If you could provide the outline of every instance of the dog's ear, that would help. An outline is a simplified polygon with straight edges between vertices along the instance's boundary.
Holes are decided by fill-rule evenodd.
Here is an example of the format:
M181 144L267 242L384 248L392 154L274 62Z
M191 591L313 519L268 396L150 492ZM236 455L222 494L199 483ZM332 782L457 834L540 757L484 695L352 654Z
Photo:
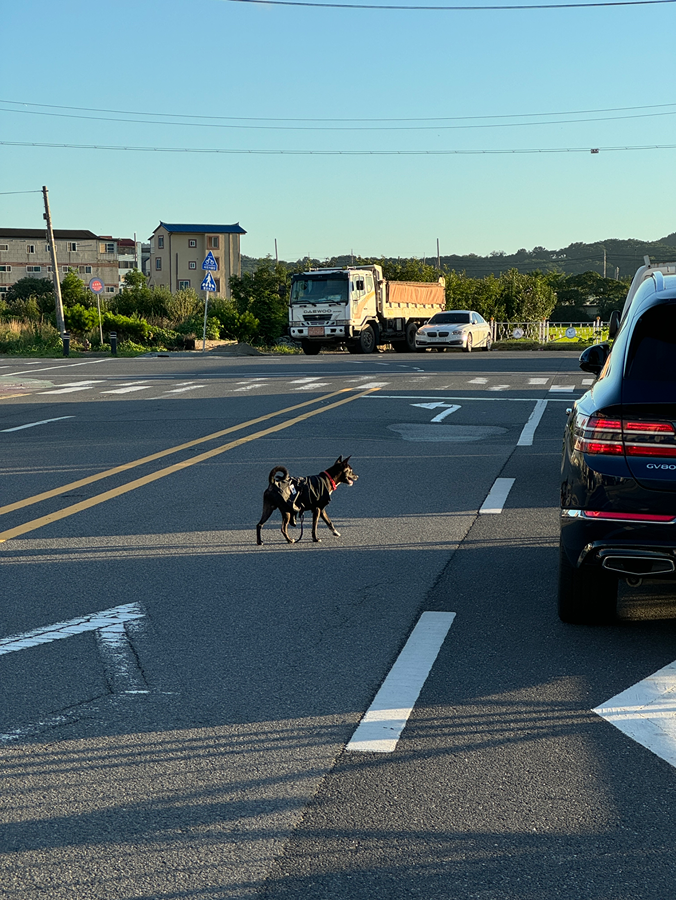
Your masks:
M335 465L343 463L343 459L341 454L336 461Z
M351 457L351 455L342 460L344 466L348 464Z

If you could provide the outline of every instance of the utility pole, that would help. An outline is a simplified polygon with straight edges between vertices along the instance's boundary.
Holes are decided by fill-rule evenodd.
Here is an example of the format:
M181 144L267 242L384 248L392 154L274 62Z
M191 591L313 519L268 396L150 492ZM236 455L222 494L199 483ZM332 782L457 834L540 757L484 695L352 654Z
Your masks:
M55 297L57 327L62 338L65 333L65 325L57 259L55 241L52 226L47 187L43 186L42 190L44 199L45 212L43 216L46 221L47 229L47 239L50 249Z
M606 278L607 276L607 257L606 250L607 249L603 248L603 277Z
M276 265L277 265L279 261L278 256L278 251L277 240L275 237L274 241L275 245L275 259Z
M437 269L440 270L440 255L439 238L437 238Z

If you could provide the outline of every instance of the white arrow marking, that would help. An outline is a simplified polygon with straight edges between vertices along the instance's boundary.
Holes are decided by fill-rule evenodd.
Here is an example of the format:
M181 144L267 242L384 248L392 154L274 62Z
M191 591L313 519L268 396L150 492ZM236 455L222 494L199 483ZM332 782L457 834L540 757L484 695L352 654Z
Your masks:
M625 734L676 768L676 660L651 675L592 710Z
M429 409L435 409L441 407L445 410L430 420L433 423L437 423L442 421L446 417L461 408L461 405L448 404L444 402L434 402L430 403L410 404L413 406Z

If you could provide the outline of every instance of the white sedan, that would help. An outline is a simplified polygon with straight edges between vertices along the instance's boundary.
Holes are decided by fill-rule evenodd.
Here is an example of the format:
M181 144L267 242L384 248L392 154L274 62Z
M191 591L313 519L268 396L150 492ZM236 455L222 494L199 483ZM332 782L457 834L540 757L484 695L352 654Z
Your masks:
M455 348L463 349L467 352L480 347L488 351L492 344L491 327L480 314L474 311L462 310L449 310L435 314L425 325L419 328L416 334L416 350Z

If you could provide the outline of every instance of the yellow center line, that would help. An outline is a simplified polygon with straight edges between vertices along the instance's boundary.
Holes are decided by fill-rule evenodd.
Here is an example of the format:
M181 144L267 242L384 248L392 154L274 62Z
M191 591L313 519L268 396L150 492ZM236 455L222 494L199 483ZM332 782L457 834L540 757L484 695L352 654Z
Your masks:
M27 533L95 506L179 471L197 464L234 448L268 435L285 429L310 418L341 406L374 392L378 388L372 388L318 409L312 410L286 421L222 445L188 460L177 463L63 509L48 515L41 517L0 533L0 543ZM341 392L335 392L334 396Z
M129 462L56 488L52 489L22 500L0 507L0 516L9 513L109 477L200 444L213 440L242 429L258 424L271 418L289 413L309 405L328 400L351 389L345 388L259 417L205 436Z

